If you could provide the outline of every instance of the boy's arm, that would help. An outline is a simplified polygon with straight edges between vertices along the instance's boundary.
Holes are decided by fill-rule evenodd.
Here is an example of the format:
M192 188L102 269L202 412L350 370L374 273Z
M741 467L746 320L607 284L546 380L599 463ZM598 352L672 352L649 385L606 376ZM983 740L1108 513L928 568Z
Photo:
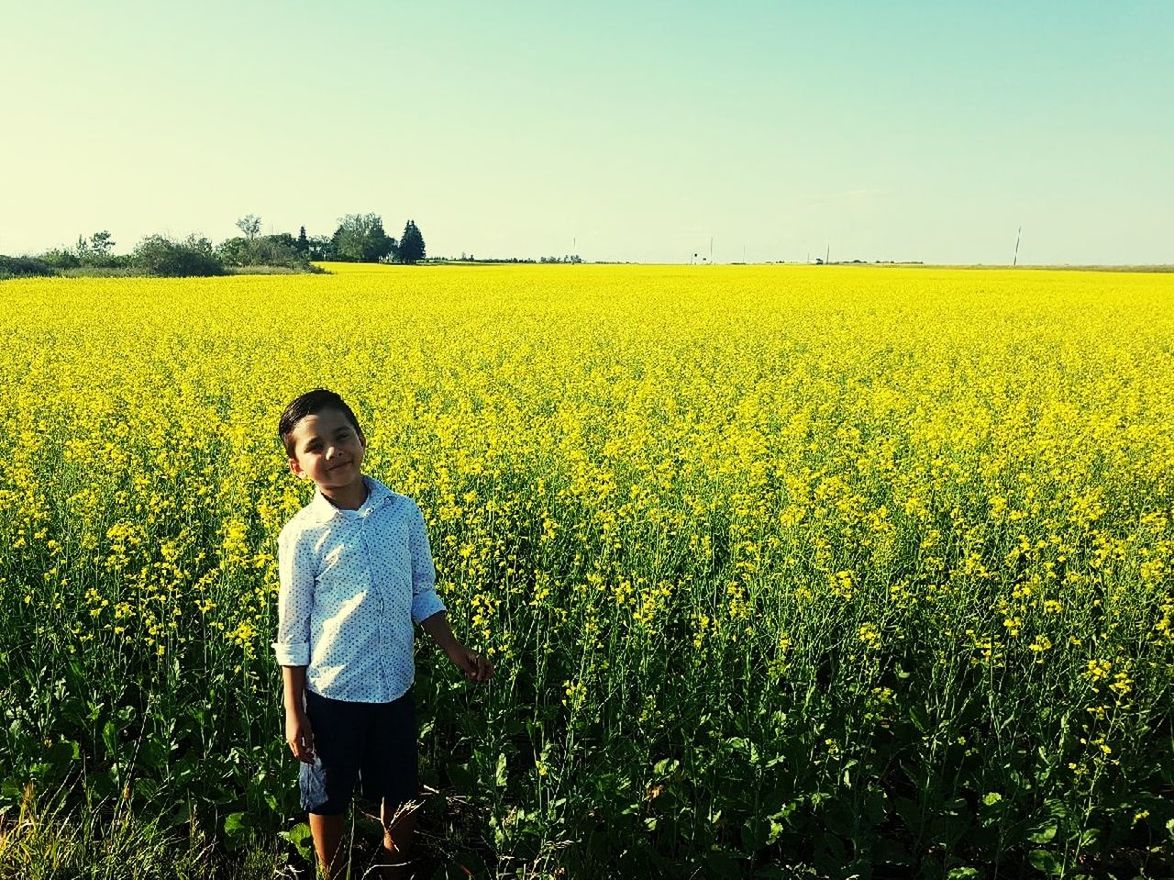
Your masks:
M286 714L304 713L304 698L306 675L306 666L282 666L283 684L283 701Z
M418 624L440 612L445 611L445 606L435 590L436 573L424 520L418 506L413 501L409 517L408 530L412 584L412 599L411 614L413 622Z
M307 542L298 540L297 535L287 529L282 532L278 542L279 581L277 638L272 647L281 666L308 666L310 659L309 637L315 574L311 549Z
M446 654L450 654L453 650L462 647L452 632L447 620L447 615L445 611L440 611L422 621L420 625Z
M313 733L304 709L304 699L306 672L306 666L283 666L283 694L286 722L286 740L296 758L300 761L312 763L314 759L314 746Z
M480 683L485 682L492 676L493 666L488 660L475 652L468 649L457 640L448 624L446 612L440 611L422 621L421 626L437 643L456 666L463 671L468 679Z
M282 666L283 694L286 722L286 740L295 756L306 763L313 762L313 735L304 707L306 672L309 661L310 612L312 608L314 579L313 561L304 542L297 541L296 535L284 529L278 541L279 580L277 640L272 644L278 663Z

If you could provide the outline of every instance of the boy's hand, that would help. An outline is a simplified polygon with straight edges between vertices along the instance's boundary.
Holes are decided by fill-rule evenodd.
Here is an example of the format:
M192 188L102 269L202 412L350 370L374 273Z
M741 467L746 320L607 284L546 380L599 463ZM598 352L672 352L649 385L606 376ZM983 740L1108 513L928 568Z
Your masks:
M493 667L489 660L475 652L458 643L447 651L449 659L463 672L469 681L479 683L484 683L492 677Z
M308 717L302 712L294 713L286 712L286 740L296 758L300 761L307 763L314 763L314 737Z

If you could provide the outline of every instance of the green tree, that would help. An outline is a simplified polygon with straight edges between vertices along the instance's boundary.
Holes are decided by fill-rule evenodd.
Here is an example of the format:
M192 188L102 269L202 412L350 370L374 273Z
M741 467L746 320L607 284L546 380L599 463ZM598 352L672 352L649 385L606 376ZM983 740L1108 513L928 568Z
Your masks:
M426 255L424 239L414 221L409 219L406 224L399 245L399 261L408 264L413 264L424 259Z
M242 236L236 236L219 243L215 248L215 255L225 266L243 266L256 264L252 254L253 250L248 240Z
M54 248L39 255L40 260L51 267L58 270L76 268L81 265L81 261L76 253L72 250L68 248Z
M254 240L259 233L261 224L261 219L258 215L248 214L236 221L236 225L250 242Z
M296 242L296 248L303 258L308 258L310 249L310 246L304 225L300 229Z
M253 246L259 265L285 266L295 268L306 268L306 257L299 251L296 240L288 233L279 233L272 235L262 236L253 242Z
M334 249L334 241L331 236L323 235L317 235L308 238L308 259L315 261L329 261L338 259Z
M110 257L115 243L110 232L106 230L102 230L93 234L90 238L89 245L89 249L95 258L99 260L104 260Z
M281 266L303 269L307 268L306 256L298 249L295 238L287 232L273 235L259 236L252 240L238 236L223 241L215 248L215 255L225 266Z
M136 247L133 256L133 265L153 275L176 277L181 276L204 276L225 274L223 266L214 253L211 243L205 238L192 235L182 241L176 241L162 235L146 236Z
M341 218L339 226L335 232L332 241L336 259L355 262L376 262L390 255L396 249L396 241L385 234L381 218L376 213L367 214L349 214Z

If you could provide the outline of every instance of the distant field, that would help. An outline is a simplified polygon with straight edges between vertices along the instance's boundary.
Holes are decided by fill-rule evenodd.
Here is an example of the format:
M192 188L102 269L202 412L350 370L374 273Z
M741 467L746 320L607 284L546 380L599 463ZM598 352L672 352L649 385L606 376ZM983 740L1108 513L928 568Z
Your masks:
M1129 273L1169 273L1174 272L1174 265L1147 264L1149 265L1097 265L1063 266L1039 265L1041 266L1021 265L1017 269L1026 269L1050 271L1122 272ZM1011 269L1011 267L985 266L976 265L962 268L970 268L993 269L1004 268Z
M269 645L275 635L276 533L309 494L288 472L274 433L284 403L320 384L351 400L370 440L367 471L421 503L454 629L494 658L499 675L482 691L463 683L424 640L417 653L427 849L436 866L464 864L477 876L828 876L1162 876L1171 866L1171 689L1174 673L1174 277L1142 273L845 266L333 266L333 274L165 280L109 278L14 280L0 284L0 360L8 396L0 415L0 808L14 818L27 786L119 800L184 835L203 829L228 854L298 829L296 769L281 736L280 679Z

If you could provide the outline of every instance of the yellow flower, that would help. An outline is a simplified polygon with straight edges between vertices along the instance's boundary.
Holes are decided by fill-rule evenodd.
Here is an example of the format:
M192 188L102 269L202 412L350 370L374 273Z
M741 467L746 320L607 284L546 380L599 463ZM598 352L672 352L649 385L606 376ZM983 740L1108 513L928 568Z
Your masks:
M880 632L876 625L871 623L865 623L858 628L858 638L868 649L879 649L882 642Z
M1102 680L1106 678L1111 670L1112 666L1111 661L1094 659L1088 661L1086 670L1085 677L1094 682Z

